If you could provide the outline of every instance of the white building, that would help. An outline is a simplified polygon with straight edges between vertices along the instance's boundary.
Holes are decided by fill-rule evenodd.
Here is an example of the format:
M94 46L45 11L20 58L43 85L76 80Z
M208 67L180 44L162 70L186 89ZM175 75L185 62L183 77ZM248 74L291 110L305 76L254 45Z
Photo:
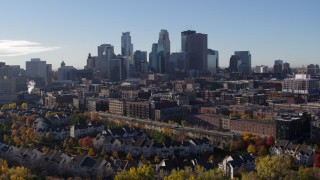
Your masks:
M268 66L262 65L260 66L256 66L255 69L255 73L268 73Z
M311 96L315 95L315 96L319 95L319 80L310 78L310 75L304 74L295 74L295 77L293 78L288 78L283 81L282 86L282 91L288 92L292 92L296 94L303 94Z

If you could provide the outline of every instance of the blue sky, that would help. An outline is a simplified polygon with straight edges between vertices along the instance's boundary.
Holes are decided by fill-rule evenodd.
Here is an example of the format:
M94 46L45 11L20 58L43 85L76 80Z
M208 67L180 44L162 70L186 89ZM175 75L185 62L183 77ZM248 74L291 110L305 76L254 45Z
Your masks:
M25 62L31 58L38 57L52 64L54 69L58 68L62 59L68 64L81 69L85 64L88 53L97 54L97 46L103 43L109 43L114 45L116 54L120 53L121 32L130 31L135 50L144 50L150 52L152 43L157 42L160 29L168 29L171 42L171 52L180 51L180 32L189 29L208 34L208 47L219 51L221 66L226 67L229 63L229 59L235 50L249 50L252 55L252 65L272 65L275 59L282 59L288 62L293 66L300 66L312 63L320 63L320 0L301 1L295 0L274 0L264 1L244 0L240 1L234 0L225 1L207 0L196 1L192 0L179 1L175 0L152 1L148 0L119 0L115 1L101 0L60 0L48 1L30 0L26 1L8 0L0 2L1 21L0 30L0 60L11 65L18 64L25 68Z

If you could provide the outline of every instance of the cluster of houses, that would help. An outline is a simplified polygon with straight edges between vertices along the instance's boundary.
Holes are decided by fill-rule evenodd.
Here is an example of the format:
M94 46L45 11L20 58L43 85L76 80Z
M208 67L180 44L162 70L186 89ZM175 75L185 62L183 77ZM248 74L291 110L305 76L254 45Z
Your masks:
M315 150L310 146L302 144L298 144L288 140L277 140L270 153L272 155L289 155L293 157L294 158L294 162L296 166L300 166L309 167L313 165Z
M141 161L123 160L115 159L112 157L108 160L102 158L92 157L85 155L71 155L60 151L50 150L46 153L42 152L37 149L25 148L20 148L0 143L0 157L6 159L10 164L22 165L27 167L32 170L36 170L44 172L48 175L62 176L67 177L71 176L75 177L106 178L113 178L119 171L128 170L132 167L137 167L145 165ZM213 168L213 164L206 161L206 160L200 158L196 158L189 161L178 162L171 159L164 159L159 163L155 165L155 171L164 175L168 175L173 169L178 168L182 169L187 166L195 168L198 164L208 170Z
M197 138L191 139L187 141L172 141L169 143L159 143L152 139L148 139L145 133L137 128L133 128L124 127L120 128L114 129L109 129L98 134L93 140L93 144L95 148L100 150L102 149L109 153L111 153L115 151L127 153L131 152L132 155L136 157L142 155L147 158L154 156L157 156L163 158L167 158L173 156L186 157L192 154L196 155L201 154L205 152L213 152L213 146L209 140L205 137L201 138Z
M72 155L59 151L54 150L50 150L45 153L42 152L37 149L25 148L20 148L0 143L0 157L6 159L9 163L13 164L26 166L32 170L40 170L41 172L45 172L49 175L58 175L66 177L71 176L82 176L99 177L103 178L110 177L114 176L117 172L130 169L130 167L136 167L144 164L139 164L139 162L123 160L115 159L106 160L101 158L94 157L90 157L85 155Z
M65 126L58 125L53 125L52 120L44 118L38 118L33 122L32 127L37 137L44 136L49 133L50 134L51 134L53 140L63 140L69 137L77 138L82 137L89 135L93 135L98 133L102 131L104 128L103 124L101 122L97 122L93 121L86 124L76 124L69 127Z
M315 155L314 149L310 146L302 144L293 143L292 141L286 140L278 140L274 143L276 144L271 148L270 153L271 156L278 155L283 155L292 156L294 160L294 166L298 167L302 166L305 167L309 167L313 165L314 157L314 153ZM221 169L226 177L230 177L232 179L239 174L239 168L243 168L247 171L251 171L255 169L255 158L250 154L245 154L241 156L239 155L234 155L226 156L220 164L219 162L219 169Z

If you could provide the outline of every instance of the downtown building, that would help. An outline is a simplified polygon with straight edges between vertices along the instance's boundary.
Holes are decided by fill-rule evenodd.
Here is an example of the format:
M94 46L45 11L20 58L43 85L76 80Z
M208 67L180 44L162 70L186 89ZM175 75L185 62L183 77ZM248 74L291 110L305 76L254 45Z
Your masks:
M170 43L169 34L167 30L162 29L159 34L159 36L158 43L153 43L151 52L149 54L149 62L151 71L155 73L161 73L161 74L170 72L169 71L170 65L169 66L170 52Z
M109 71L110 68L109 67L110 59L115 57L114 48L115 47L110 44L103 44L99 46L98 47L98 52L97 61L99 74L100 78L104 79L108 78L109 74L110 74Z
M210 49L208 49L208 71L210 74L211 75L217 74L219 69L219 55L218 51Z
M235 50L234 55L231 56L229 66L230 72L246 74L246 75L251 74L251 56L250 51L236 51Z
M189 76L198 76L207 74L208 70L208 51L207 38L207 34L197 33L196 31L189 30L181 32L181 50L186 53L186 68L188 72L187 72Z
M28 80L32 80L35 81L37 87L44 87L50 83L51 83L52 71L52 65L50 64L46 64L46 61L41 61L40 58L33 58L29 61L26 61L26 78L27 76Z
M282 91L287 92L291 92L296 95L300 96L305 99L305 102L312 101L317 101L319 96L319 80L310 78L310 75L304 74L296 74L294 78L290 78L284 79L284 80L282 84Z

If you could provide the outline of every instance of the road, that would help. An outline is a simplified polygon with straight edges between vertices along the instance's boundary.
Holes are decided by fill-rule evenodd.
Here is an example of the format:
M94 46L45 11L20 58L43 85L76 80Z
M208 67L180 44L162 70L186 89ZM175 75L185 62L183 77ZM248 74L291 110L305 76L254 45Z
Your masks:
M144 119L133 118L125 116L111 114L103 113L100 112L99 115L103 117L114 118L115 118L126 121L132 123L137 123L149 125L154 126L167 128L171 129L175 129L181 131L195 133L206 135L219 137L224 138L228 138L226 139L233 138L234 136L234 134L229 132L224 132L213 130L206 130L198 128L196 128L188 126L184 126L177 124L171 124L163 122L156 121Z

